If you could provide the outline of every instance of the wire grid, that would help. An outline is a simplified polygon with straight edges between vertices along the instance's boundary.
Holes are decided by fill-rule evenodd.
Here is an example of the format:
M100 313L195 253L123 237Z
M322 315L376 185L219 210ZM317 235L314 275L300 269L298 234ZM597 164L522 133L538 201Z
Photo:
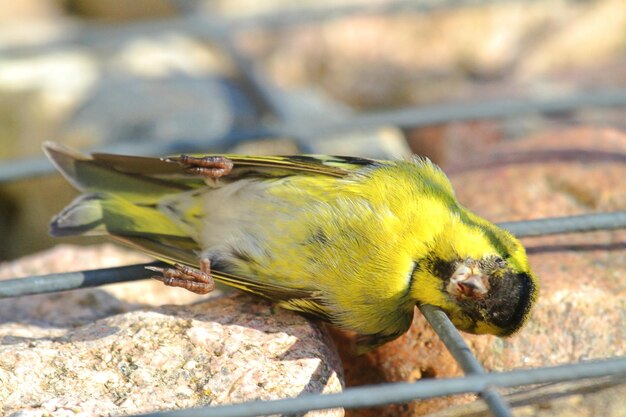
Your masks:
M144 415L181 417L202 416L230 417L296 413L336 407L353 408L388 404L462 393L478 393L496 417L512 416L511 408L495 387L508 387L610 376L626 376L626 357L583 363L498 373L486 373L459 333L442 311L430 305L423 305L419 308L465 372L465 377L391 384L347 389L343 393L320 395L304 395L298 398L153 413ZM312 128L300 122L296 127L290 123L279 93L246 55L241 53L232 41L235 32L263 27L282 27L361 14L421 13L439 9L497 3L491 0L431 0L419 3L408 1L392 1L378 5L357 5L341 7L319 8L305 12L279 12L249 18L224 20L202 16L128 25L124 28L106 29L108 42L115 42L140 34L177 29L216 41L231 57L242 77L244 87L263 109L274 116L275 122L247 131L231 133L218 141L217 148L226 148L240 142L268 136L290 136L298 140ZM626 104L626 90L611 89L540 100L502 100L483 103L455 104L394 110L354 116L342 122L322 126L316 124L315 129L318 134L355 130L390 124L402 127L412 127L450 121L501 117L538 112L551 113L583 107L617 106ZM148 278L153 273L144 268L158 263L14 279L0 282L0 298L69 290ZM626 211L505 223L499 224L519 237L626 228ZM42 158L0 164L0 183L51 172L51 166ZM176 140L167 145L155 148L154 144L115 148L105 149L114 152L164 154L176 152ZM45 47L52 48L73 43L90 45L103 39L101 31L87 31L72 39ZM25 50L4 50L9 53L23 53Z

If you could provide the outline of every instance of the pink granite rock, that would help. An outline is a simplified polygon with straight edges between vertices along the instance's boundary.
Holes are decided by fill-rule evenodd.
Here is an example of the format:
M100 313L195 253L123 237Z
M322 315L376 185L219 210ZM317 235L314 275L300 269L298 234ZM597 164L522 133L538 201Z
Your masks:
M166 288L159 283L147 281L46 295L0 300L0 413L4 415L36 416L123 415L162 410L297 396L305 392L338 392L342 386L342 368L332 344L319 326L294 313L272 307L271 303L243 294L224 295L198 301L199 297L178 289ZM6 278L13 272L41 273L59 269L67 259L77 260L72 266L79 270L88 261L91 267L110 266L129 256L137 261L142 258L111 247L84 249L64 247L1 267L0 276ZM197 302L186 306L171 305L155 308L153 302L190 302L189 296ZM343 410L330 410L310 415L343 415ZM152 289L156 292L151 296L147 294Z

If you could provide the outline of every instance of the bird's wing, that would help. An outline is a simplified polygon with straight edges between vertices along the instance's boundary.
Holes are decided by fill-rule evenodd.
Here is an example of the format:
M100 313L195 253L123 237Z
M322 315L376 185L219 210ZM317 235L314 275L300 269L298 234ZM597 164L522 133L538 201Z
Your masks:
M262 156L251 156L227 154L199 154L197 155L188 155L199 158L219 156L224 157L232 161L234 166L230 173L222 179L229 181L252 177L269 178L300 174L322 175L338 177L343 177L360 168L377 162L370 159L354 157L319 155ZM100 153L95 153L91 155L95 162L120 172L135 174L164 179L168 178L180 180L181 176L194 177L184 171L184 167L176 162L176 158L159 158L128 156Z
M233 161L234 165L233 171L228 175L237 178L253 176L268 177L293 175L294 173L305 174L314 174L338 177L342 177L347 175L356 170L360 169L364 166L375 164L377 162L370 159L354 157L319 155L264 156L223 155Z
M46 154L72 185L81 190L92 189L103 191L142 190L142 194L162 193L180 191L206 186L203 176L187 173L183 165L179 164L176 159L97 153L86 155L68 147L52 142L46 142L43 147ZM219 180L229 182L247 178L267 179L294 175L319 175L337 177L343 177L364 167L376 164L380 161L358 157L319 155L265 156L256 156L201 154L194 157L221 156L230 159L234 165L230 173ZM137 181L143 182L143 187L137 187Z

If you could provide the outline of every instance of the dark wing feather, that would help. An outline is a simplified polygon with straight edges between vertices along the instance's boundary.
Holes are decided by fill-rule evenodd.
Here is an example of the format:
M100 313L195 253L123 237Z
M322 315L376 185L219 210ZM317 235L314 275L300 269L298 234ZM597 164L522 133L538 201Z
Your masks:
M258 177L267 178L288 176L297 173L325 175L337 177L347 176L353 170L362 168L365 164L375 164L377 161L358 158L317 155L269 156L250 156L226 154L222 155L208 154L191 155L195 157L216 156L222 156L231 160L234 166L230 174L222 179L229 181L243 178ZM121 172L165 179L172 178L179 180L194 176L185 172L183 166L178 163L175 158L158 158L127 156L100 153L96 153L91 156L95 162Z
M87 188L101 190L111 190L110 184L115 183L116 188L120 186L119 175L125 176L124 181L133 178L137 181L142 181L154 187L161 187L171 191L198 188L206 185L203 177L186 173L183 166L174 160L162 158L120 155L104 153L94 153L88 156L59 144L48 142L44 144L44 150L51 160L73 185L82 190ZM210 156L223 156L235 163L231 173L219 180L229 182L244 178L276 178L297 174L342 177L370 165L376 165L380 161L356 157L317 155L261 156L198 154L193 156L197 157ZM116 173L119 178L113 178L112 173Z

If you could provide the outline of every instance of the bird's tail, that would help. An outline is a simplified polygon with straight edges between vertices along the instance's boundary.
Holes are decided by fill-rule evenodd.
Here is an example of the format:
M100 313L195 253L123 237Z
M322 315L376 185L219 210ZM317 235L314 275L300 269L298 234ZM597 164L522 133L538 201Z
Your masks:
M92 235L108 235L119 241L142 250L162 260L196 264L197 260L198 245L185 230L158 208L158 203L167 196L185 191L192 187L188 184L171 179L158 179L157 168L162 165L166 171L171 168L157 158L121 157L110 155L95 155L91 157L54 143L45 143L44 150L53 163L72 185L86 193L80 196L53 218L50 224L50 235L55 236Z

